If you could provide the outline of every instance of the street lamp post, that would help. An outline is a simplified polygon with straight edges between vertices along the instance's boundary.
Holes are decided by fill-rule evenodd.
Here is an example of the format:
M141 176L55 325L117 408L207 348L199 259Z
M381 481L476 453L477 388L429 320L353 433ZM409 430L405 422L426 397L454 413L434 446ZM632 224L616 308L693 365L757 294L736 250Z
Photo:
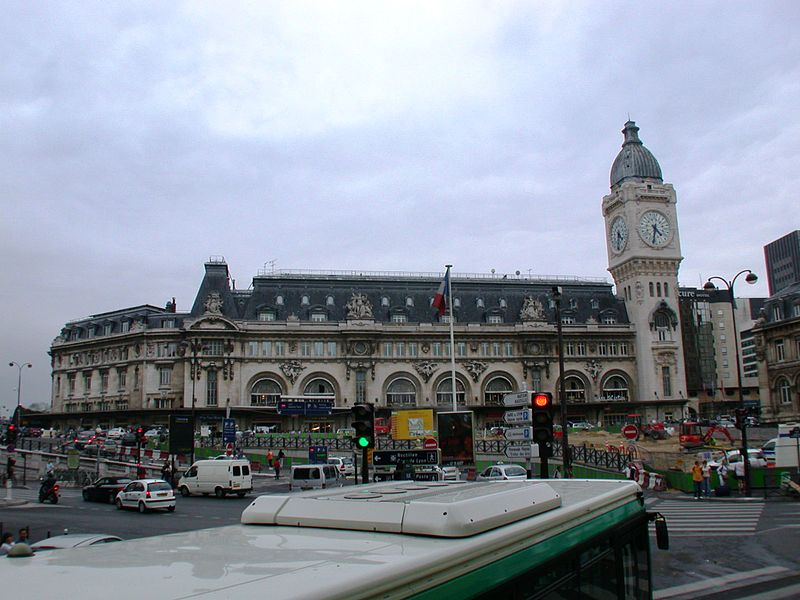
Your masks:
M736 306L734 290L735 282L739 276L746 274L745 281L749 284L754 284L758 279L757 275L749 269L745 269L736 274L730 281L718 276L713 276L709 278L704 286L704 290L713 290L717 288L712 281L716 279L722 282L728 289L733 321L733 330L738 383L738 400L740 415L741 436L742 440L741 456L744 468L744 492L746 496L750 496L750 465L748 451L747 426L742 386L742 375L736 317Z
M14 361L9 362L10 367L16 366L18 370L17 403L16 418L16 424L17 432L19 433L20 424L20 420L21 386L21 374L24 367L32 368L32 364L28 362L23 364L20 364Z
M198 376L199 358L200 353L207 347L200 340L194 339L183 344L188 349L191 355L190 364L190 374L192 381L191 416L192 430L192 440L190 465L194 463L195 449L195 437L196 427L195 423L196 413L196 404L195 387Z
M568 441L567 400L565 391L564 368L563 341L563 335L561 317L561 302L562 290L560 286L554 286L552 289L552 294L555 305L555 316L557 332L558 357L559 365L559 390L560 418L562 433L562 458L563 478L572 478L572 466L569 443Z

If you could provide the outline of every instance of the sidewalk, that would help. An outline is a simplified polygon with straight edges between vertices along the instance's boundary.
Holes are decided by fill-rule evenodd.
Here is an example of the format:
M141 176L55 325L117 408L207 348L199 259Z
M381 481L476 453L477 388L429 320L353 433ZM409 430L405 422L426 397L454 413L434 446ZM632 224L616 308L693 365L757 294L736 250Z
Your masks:
M0 488L0 509L25 505L29 502L24 499L14 498L14 491L23 489L27 490L31 489L27 486L14 486L11 491L12 500L7 500L8 492L7 488Z
M783 494L779 495L773 494L766 496L756 493L749 496L743 496L737 492L725 497L719 497L712 495L708 497L702 497L699 501L695 500L693 493L675 489L669 489L669 490L657 492L648 490L646 496L661 499L677 500L682 501L704 503L702 502L723 503L729 502L738 503L798 501L797 499Z

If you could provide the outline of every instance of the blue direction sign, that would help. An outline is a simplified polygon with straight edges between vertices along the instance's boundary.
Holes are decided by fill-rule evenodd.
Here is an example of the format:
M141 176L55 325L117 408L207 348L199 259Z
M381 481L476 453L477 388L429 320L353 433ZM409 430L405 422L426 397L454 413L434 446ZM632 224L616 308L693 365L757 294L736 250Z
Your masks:
M277 412L281 415L301 415L305 414L305 402L301 400L280 400L277 405Z
M305 400L305 414L308 416L326 416L331 414L334 404L334 400L324 400L314 399L314 400Z
M321 464L327 463L328 457L328 446L309 446L309 464Z
M373 451L373 464L377 466L388 465L396 465L400 463L415 465L434 465L439 463L439 450L401 450L393 451Z
M223 443L236 443L236 433L235 420L231 418L224 418L223 421L223 429L222 433L223 437Z

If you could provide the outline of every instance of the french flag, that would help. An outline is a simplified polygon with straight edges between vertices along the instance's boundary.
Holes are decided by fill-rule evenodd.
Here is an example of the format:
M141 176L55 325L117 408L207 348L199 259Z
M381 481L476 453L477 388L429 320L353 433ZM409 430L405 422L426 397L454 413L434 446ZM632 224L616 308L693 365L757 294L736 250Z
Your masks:
M445 315L447 304L447 299L449 295L450 285L450 270L448 266L445 276L438 289L433 301L432 306L438 310L438 315L441 316Z

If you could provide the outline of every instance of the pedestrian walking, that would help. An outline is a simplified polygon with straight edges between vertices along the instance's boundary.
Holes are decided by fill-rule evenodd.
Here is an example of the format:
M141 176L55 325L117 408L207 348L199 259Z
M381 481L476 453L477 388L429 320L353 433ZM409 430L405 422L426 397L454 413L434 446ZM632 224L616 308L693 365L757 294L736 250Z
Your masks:
M711 468L706 460L704 460L701 465L702 477L702 490L705 497L710 497L711 492L710 488Z
M702 492L703 476L702 469L699 463L699 461L695 461L691 471L694 490L694 496L696 500L700 500Z
M723 458L720 463L717 469L717 474L719 478L719 486L716 491L717 496L730 496L730 490L728 486L727 476L729 471L727 460Z
M166 459L161 469L162 479L167 482L172 483L171 478L171 468L170 464L169 459Z
M273 463L273 467L275 471L275 479L280 479L281 459L276 457Z

